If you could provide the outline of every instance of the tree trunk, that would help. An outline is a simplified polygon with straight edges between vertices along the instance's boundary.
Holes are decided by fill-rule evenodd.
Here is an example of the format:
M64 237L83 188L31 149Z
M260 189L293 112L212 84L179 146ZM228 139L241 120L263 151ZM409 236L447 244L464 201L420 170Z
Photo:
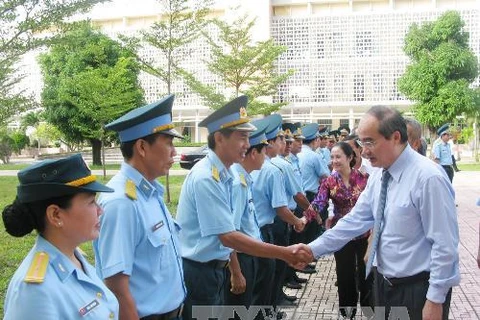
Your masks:
M102 145L101 144L101 140L97 139L90 139L91 144L92 148L92 164L95 165L101 166L102 165L101 156L101 149Z

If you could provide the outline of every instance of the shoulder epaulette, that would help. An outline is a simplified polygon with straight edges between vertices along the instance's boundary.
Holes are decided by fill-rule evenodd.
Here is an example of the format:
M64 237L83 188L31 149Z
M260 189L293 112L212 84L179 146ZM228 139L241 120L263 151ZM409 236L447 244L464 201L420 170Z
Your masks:
M271 162L273 166L275 166L277 168L283 173L283 169L278 165L273 162Z
M126 182L125 189L125 193L129 199L136 200L137 198L136 186L134 182L131 180L127 180Z
M215 181L219 182L220 181L220 177L218 169L214 166L212 166L212 177L213 177Z
M43 283L46 273L49 262L49 258L48 253L44 252L36 252L24 279L25 283Z
M243 173L240 173L239 175L241 184L245 187L247 187L247 183L245 177Z

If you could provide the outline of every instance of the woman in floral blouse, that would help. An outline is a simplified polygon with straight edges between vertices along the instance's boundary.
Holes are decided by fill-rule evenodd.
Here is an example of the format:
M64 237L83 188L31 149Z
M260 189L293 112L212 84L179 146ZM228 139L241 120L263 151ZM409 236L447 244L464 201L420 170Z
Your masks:
M333 227L340 219L351 211L361 193L365 188L367 183L368 175L361 172L354 168L356 161L356 156L351 146L346 142L339 142L331 149L331 156L332 166L334 170L330 176L322 181L315 199L312 201L310 210L306 210L305 214L309 221L315 219L315 215L320 212L328 203L330 198L334 205L334 216L328 219L326 223L327 228ZM344 307L352 307L356 308L359 297L357 287L360 291L360 304L363 306L371 306L368 299L369 293L369 286L365 280L365 263L363 259L367 249L369 231L365 234L352 240L341 249L334 254L336 263L336 269L338 285L339 304L342 315L347 316ZM355 316L354 308L348 315L353 320Z

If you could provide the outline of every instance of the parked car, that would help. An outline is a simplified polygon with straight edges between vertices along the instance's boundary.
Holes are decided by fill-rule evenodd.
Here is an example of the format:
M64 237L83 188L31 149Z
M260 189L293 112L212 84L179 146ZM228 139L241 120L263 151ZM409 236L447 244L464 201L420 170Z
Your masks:
M207 155L208 149L208 147L209 146L205 145L198 148L188 152L182 153L180 156L180 164L181 168L189 170L199 161Z

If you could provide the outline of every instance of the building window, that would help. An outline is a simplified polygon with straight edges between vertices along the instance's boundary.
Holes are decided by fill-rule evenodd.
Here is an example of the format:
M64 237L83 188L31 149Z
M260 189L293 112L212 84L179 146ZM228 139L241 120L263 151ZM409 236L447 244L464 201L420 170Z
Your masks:
M356 46L356 55L359 57L369 57L371 56L373 52L373 48L372 35L371 31L358 31L360 32L356 32L356 38L355 42Z
M323 78L317 79L315 84L313 98L313 102L322 102L326 101L327 96L326 93L326 85L324 77Z
M364 75L358 75L358 74L354 76L354 101L364 101L365 99L365 90Z

